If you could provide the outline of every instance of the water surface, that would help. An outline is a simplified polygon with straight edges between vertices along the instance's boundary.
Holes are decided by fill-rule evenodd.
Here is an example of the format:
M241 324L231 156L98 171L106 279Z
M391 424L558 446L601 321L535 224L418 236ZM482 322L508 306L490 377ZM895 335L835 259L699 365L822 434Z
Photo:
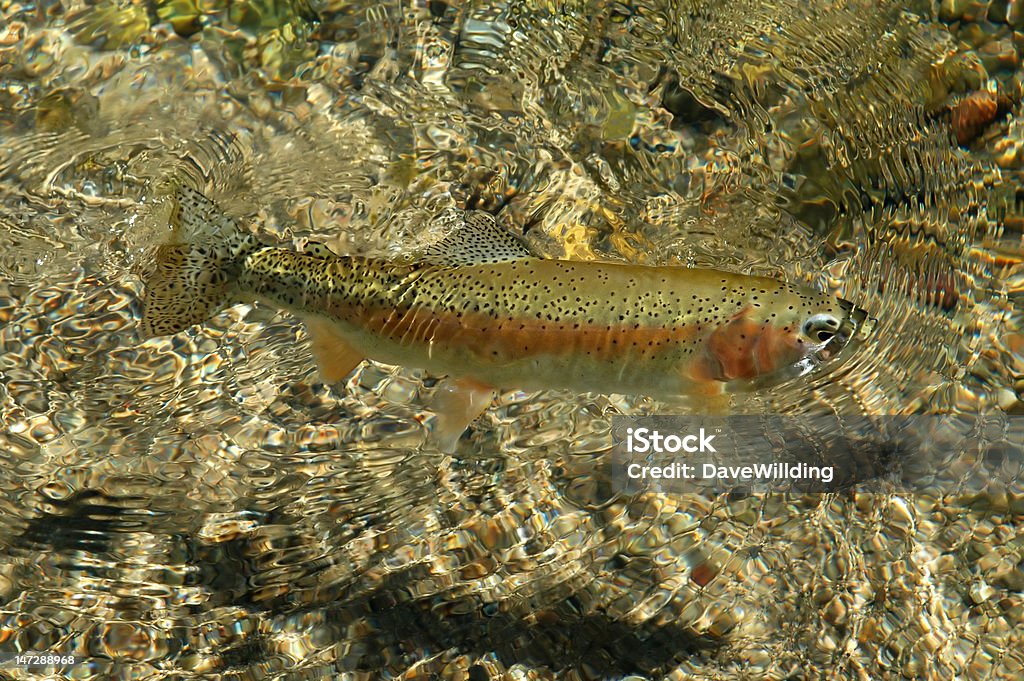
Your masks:
M396 256L441 235L433 218L451 206L483 208L545 256L722 268L807 284L850 299L877 319L875 332L843 361L776 387L735 396L735 412L863 417L942 414L965 425L962 450L941 452L966 468L1014 455L1024 367L1021 243L1018 2L993 3L988 14L918 2L574 2L568 3L104 2L8 3L0 31L0 596L0 657L27 650L75 653L85 662L59 671L67 678L164 679L449 679L1014 678L1021 673L1023 498L1019 484L974 484L928 492L786 495L622 494L607 475L612 415L700 411L700 402L660 403L641 396L506 391L448 456L426 443L436 378L413 368L364 363L347 383L326 387L318 378L301 324L283 311L243 304L172 338L139 336L140 264L166 233L165 187L176 180L198 187L260 234L287 247L314 238L341 252ZM0 674L29 679L39 672L4 663ZM961 101L989 93L994 113Z

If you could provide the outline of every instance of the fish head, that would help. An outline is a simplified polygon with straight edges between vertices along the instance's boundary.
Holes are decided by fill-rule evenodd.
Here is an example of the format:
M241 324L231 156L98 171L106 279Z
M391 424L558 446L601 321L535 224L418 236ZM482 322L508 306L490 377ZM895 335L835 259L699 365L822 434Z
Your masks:
M865 327L868 316L865 312L845 300L816 293L800 291L793 300L785 300L785 304L744 308L720 325L708 336L704 352L698 361L699 376L729 383L736 381L754 388L782 379L805 374L825 362L835 359Z
M826 301L831 309L813 312L804 319L800 327L800 335L808 349L808 353L820 363L834 358L855 339L865 335L870 329L872 321L864 310L841 298L833 298Z

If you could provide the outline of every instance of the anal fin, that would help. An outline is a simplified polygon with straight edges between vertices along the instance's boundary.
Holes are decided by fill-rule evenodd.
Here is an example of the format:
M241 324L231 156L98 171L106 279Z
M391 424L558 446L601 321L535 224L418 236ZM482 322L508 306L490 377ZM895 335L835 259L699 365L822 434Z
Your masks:
M364 359L363 355L352 347L342 335L328 321L314 317L309 317L304 320L310 338L312 351L317 363L322 380L326 383L335 383L347 377L358 364Z

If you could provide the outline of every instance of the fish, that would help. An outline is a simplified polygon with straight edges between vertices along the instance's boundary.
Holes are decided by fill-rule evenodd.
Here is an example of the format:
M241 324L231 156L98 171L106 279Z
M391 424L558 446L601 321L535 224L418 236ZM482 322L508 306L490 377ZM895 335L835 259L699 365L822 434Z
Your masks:
M486 212L450 209L442 218L456 227L440 241L406 257L388 258L336 254L316 242L299 251L264 243L199 191L182 186L172 192L171 240L157 247L151 269L145 276L141 326L145 336L171 335L205 321L232 303L258 301L291 312L305 324L322 377L329 383L342 380L366 357L387 364L419 368L454 380L439 402L448 441L486 409L496 389L550 389L669 397L719 394L751 389L806 373L837 356L864 325L868 313L844 299L806 287L769 278L710 269L643 265L614 261L574 261L538 257Z

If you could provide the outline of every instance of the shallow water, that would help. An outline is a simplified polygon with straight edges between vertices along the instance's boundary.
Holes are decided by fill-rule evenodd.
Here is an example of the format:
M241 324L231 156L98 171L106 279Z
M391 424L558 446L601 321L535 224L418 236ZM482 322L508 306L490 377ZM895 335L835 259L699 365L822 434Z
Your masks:
M1024 611L1024 499L1016 476L921 491L735 495L621 493L607 474L612 416L701 411L700 400L667 404L637 396L505 391L448 456L428 443L436 378L415 369L366 363L343 385L320 383L301 324L284 311L241 304L173 338L145 339L139 335L140 265L167 233L165 187L184 180L268 238L290 247L309 237L345 253L402 254L441 235L433 217L450 206L480 206L546 256L723 268L808 284L852 300L878 320L872 335L837 362L781 385L732 396L737 413L832 414L842 419L902 414L944 415L967 432L939 457L953 473L996 459L1019 460L1024 367L1019 106L1021 87L1014 1L984 13L912 2L450 3L197 3L163 0L147 4L7 3L0 32L0 367L0 675L32 679L41 672L2 661L19 650L74 653L79 663L59 669L66 678L415 679L1019 678L1024 668L1020 634ZM1003 104L963 145L963 97L997 89Z

